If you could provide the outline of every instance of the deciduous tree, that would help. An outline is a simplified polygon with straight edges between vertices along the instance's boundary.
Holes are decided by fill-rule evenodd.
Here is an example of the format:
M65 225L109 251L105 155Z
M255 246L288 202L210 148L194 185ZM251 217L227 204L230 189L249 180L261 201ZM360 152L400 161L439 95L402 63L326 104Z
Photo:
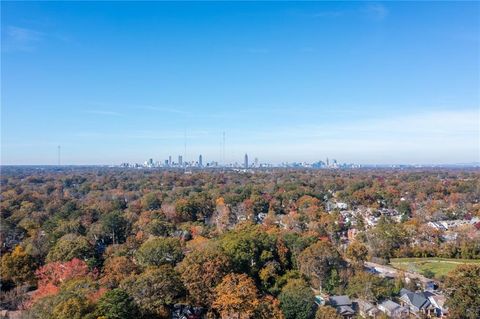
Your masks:
M448 274L445 280L445 290L447 297L447 304L449 308L449 318L458 319L471 319L480 318L480 265L472 264L467 264L459 266Z
M56 243L54 247L50 250L47 256L47 261L50 262L60 261L61 262L66 262L76 258L80 259L85 260L93 256L93 248L85 237L83 236L72 234L67 234L59 239Z
M212 306L221 314L222 318L232 318L245 319L252 318L259 304L258 292L254 282L251 278L244 274L228 274L223 278L221 282L216 288L216 298Z
M298 263L300 271L309 278L313 286L317 288L322 287L330 277L331 271L332 269L340 267L342 264L342 260L338 252L329 241L318 241L307 248L298 256Z
M128 278L121 283L120 288L124 289L134 300L139 307L141 312L145 315L150 315L163 317L168 316L168 307L178 301L181 296L183 296L185 290L178 274L170 265L162 265L159 267L152 267L148 269L140 275L134 275Z
M286 319L313 319L315 312L315 308L314 295L312 290L306 282L302 279L290 279L283 288L279 296L280 306Z
M358 241L354 241L347 247L346 254L347 258L349 258L355 265L362 266L368 255L368 250L367 246L362 243Z
M36 263L32 256L26 253L23 248L18 244L11 253L7 253L2 256L1 261L1 266L0 273L3 280L11 280L17 285L24 283L28 283L32 284L36 278L33 276L36 265Z
M35 274L38 280L38 288L32 297L33 301L37 300L45 296L54 295L59 292L59 286L66 281L85 277L90 273L87 265L84 261L77 259L72 259L72 260L64 263L56 262L49 263L43 266L36 271Z
M315 315L315 319L343 319L343 317L338 314L335 308L334 308L330 306L323 306L319 307Z
M210 306L215 298L215 287L219 284L222 279L231 269L230 259L226 255L217 245L208 244L187 254L178 267L182 280L189 294L191 300L197 305Z
M149 266L157 266L165 264L169 264L174 265L183 258L183 253L181 247L180 241L175 238L154 238L144 242L139 249L136 254L136 258L139 264L146 267Z
M117 288L112 290L105 293L100 299L97 304L96 309L96 315L103 317L107 319L116 319L135 318L138 314L138 310L132 298L122 289Z

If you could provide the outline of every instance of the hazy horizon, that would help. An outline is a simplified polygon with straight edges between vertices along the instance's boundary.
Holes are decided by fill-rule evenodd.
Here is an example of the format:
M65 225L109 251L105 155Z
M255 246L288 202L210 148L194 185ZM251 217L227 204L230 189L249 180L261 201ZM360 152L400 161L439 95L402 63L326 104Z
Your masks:
M450 164L480 162L479 2L302 2L191 3L145 2L2 2L1 22L2 64L1 164L57 164L57 145L62 147L62 164L118 164L122 162L142 162L149 158L163 162L170 154L174 160L184 153L185 133L187 144L187 161L195 161L201 153L205 161L222 161L222 131L226 134L226 162L242 162L245 153L261 162L312 162L329 158L348 163L369 164Z

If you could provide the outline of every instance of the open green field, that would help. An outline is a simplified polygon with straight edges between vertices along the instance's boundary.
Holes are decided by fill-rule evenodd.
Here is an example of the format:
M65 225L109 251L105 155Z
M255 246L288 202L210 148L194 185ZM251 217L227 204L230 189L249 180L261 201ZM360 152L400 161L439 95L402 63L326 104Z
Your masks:
M474 263L480 264L480 260L455 259L439 258L395 258L390 260L390 264L394 267L405 271L414 272L424 275L426 277L431 278L440 279L444 276L450 271L454 269L461 264L465 264Z

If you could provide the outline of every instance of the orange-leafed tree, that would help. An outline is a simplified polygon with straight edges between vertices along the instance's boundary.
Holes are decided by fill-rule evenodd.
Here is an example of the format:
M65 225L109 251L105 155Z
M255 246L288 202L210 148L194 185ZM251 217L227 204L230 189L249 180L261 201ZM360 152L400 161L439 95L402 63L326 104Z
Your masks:
M258 319L286 319L282 312L280 308L280 301L272 296L268 295L261 299L259 304L255 312L254 317Z
M213 301L215 297L215 288L226 274L230 271L230 260L220 248L214 245L208 244L188 254L179 265L177 269L181 275L182 280L189 293L191 299L196 305L209 306Z
M253 318L256 310L259 305L258 292L254 282L251 278L244 274L234 274L232 273L225 276L215 290L216 292L216 298L213 304L213 308L217 310L224 319L228 318L244 319Z
M227 206L223 197L219 197L216 201L216 206L214 216L215 223L218 231L223 232L228 228L231 222L231 217L232 219L230 208Z
M139 272L138 265L134 264L132 260L125 256L113 256L105 261L103 272L103 276L100 281L103 284L111 288L116 287L125 279L131 275Z

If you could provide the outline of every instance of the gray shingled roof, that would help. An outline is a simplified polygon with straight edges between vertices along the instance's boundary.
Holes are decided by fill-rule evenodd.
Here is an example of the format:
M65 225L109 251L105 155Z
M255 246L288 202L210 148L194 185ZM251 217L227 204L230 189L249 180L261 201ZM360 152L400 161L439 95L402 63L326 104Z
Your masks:
M409 303L415 307L419 309L421 309L429 307L431 303L430 302L422 293L415 293L405 289L401 289L401 297L404 301Z
M401 307L400 305L390 300L386 300L379 304L379 305L392 312L393 311L397 310L396 309Z
M351 306L352 303L348 296L344 295L340 296L331 296L329 299L331 305L335 307L342 306Z
M349 306L340 306L337 308L337 312L341 315L354 315L355 313L355 311Z

